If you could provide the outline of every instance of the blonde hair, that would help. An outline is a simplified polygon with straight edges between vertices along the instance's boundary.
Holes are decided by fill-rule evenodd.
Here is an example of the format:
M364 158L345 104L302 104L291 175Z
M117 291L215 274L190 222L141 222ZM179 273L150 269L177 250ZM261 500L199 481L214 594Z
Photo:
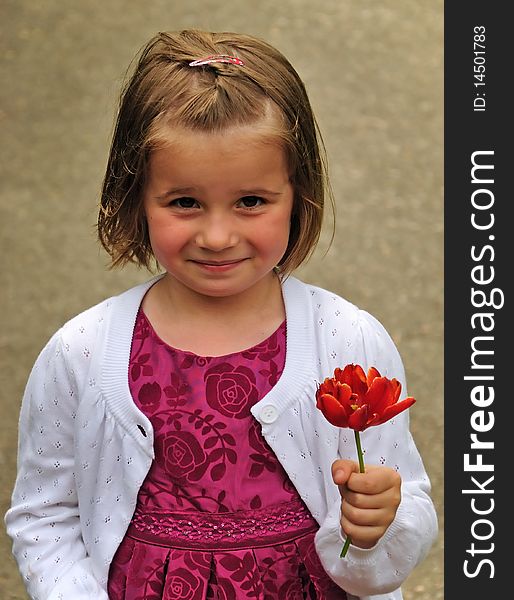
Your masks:
M123 88L102 189L97 227L100 241L111 257L113 267L132 262L150 269L154 259L144 215L142 198L148 161L151 152L159 143L159 134L166 128L179 126L198 131L219 132L229 127L259 123L272 112L279 116L280 127L277 132L286 154L294 195L290 234L287 249L278 266L283 274L290 273L310 256L319 239L323 217L324 198L327 192L333 202L326 171L326 161L323 143L303 82L288 60L276 49L263 40L244 34L185 30L178 32L161 32L154 36L141 51L134 70ZM189 66L190 62L214 54L229 55L241 59L244 65L217 62L195 67Z

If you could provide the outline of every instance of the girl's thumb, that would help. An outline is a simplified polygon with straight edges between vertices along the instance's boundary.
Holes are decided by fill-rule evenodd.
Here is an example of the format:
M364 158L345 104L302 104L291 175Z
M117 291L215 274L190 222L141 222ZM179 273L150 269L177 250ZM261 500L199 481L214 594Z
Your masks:
M357 461L342 459L340 459L335 461L332 465L332 475L334 483L338 485L345 485L352 473L359 473L359 465Z

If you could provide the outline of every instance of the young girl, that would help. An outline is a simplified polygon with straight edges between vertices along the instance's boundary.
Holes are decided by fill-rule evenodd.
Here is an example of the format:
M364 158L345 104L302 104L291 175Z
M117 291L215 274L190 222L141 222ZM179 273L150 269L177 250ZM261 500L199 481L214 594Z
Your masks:
M315 405L316 386L338 366L354 362L400 380L406 393L402 362L388 334L373 317L334 294L298 281L291 274L312 252L321 228L325 182L320 140L304 86L290 63L275 48L251 36L190 30L156 35L146 46L123 93L103 188L98 226L100 239L116 266L131 261L150 268L154 259L164 272L144 284L98 304L65 324L46 345L31 372L21 410L18 475L6 524L30 597L41 600L124 599L301 599L401 598L400 585L430 549L437 527L428 478L409 430L407 412L362 434L368 472L357 473L353 435L328 423ZM344 560L339 555L347 534L353 541Z

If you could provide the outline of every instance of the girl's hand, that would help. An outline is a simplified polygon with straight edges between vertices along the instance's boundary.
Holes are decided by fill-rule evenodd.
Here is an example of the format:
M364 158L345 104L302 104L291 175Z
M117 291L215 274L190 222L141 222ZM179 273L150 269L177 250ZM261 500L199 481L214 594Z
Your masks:
M366 473L360 473L358 463L350 460L336 460L332 466L332 474L334 483L338 486L342 498L341 505L341 527L346 536L351 536L352 544L361 548L371 548L378 542L394 519L401 499L401 477L396 471L388 467L380 466L366 466Z

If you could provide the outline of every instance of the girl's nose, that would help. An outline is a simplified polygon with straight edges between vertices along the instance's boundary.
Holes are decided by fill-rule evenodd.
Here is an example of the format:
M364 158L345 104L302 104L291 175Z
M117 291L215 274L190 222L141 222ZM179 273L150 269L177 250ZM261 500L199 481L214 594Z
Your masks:
M229 219L217 218L212 218L205 221L199 231L196 237L196 244L201 247L208 250L218 252L236 245L239 239L238 235Z

